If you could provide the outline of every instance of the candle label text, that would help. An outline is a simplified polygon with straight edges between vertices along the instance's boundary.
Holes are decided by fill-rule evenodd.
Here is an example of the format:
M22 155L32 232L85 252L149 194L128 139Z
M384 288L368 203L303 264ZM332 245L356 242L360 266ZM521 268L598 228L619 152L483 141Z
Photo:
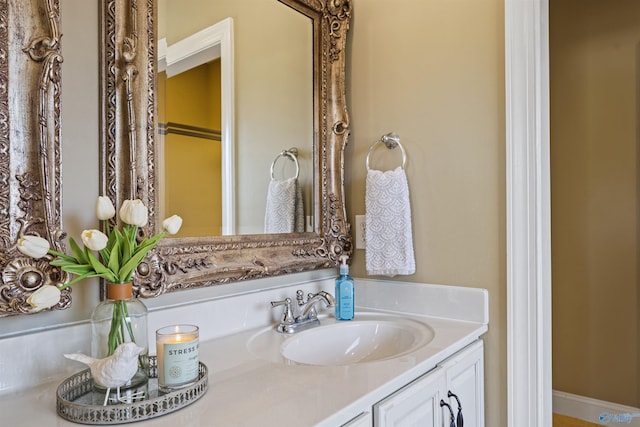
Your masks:
M164 384L167 386L178 386L193 381L198 378L199 366L199 358L198 354L199 344L199 340L195 340L184 343L178 343L164 344L164 367L159 367L159 369L164 369Z

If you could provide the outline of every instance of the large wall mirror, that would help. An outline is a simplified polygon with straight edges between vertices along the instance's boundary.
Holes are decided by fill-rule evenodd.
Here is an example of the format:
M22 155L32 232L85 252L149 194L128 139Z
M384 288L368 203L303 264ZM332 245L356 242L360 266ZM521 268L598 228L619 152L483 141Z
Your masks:
M60 65L62 58L60 54L59 5L57 0L21 0L17 1L0 1L0 270L0 317L32 313L36 311L27 301L30 295L44 285L60 285L66 281L66 274L49 265L49 255L36 260L21 254L16 248L19 239L28 234L48 239L53 249L64 251L61 210L60 93ZM66 289L54 309L65 309L71 304L70 289Z
M140 267L134 283L140 296L152 297L166 292L335 266L339 256L352 250L344 204L343 157L349 131L345 94L346 35L351 15L351 1L299 0L188 0L102 0L102 110L103 132L101 144L102 191L118 204L129 198L141 198L150 208L150 222L144 233L154 233L163 217L176 213L185 219L182 236L163 239ZM176 66L176 47L223 22L231 22L232 56L212 57L188 66ZM294 219L283 224L273 212L285 204L273 194L294 202ZM203 106L202 100L186 100L190 92L205 98L214 98L213 106Z

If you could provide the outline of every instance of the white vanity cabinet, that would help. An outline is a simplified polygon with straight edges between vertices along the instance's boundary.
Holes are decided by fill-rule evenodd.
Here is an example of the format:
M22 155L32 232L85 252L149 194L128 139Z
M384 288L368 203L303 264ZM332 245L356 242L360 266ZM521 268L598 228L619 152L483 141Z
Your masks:
M371 412L364 412L359 415L347 423L342 425L341 427L371 427L373 423L373 420Z
M484 427L484 386L483 363L483 341L478 340L439 364L435 368L373 406L373 427L407 427L411 426L430 427L447 427L451 425L450 412L447 408L439 406L441 401L449 403L454 413L455 418L458 414L458 403L454 397L448 397L448 392L454 393L460 400L465 427Z
M484 372L483 341L478 340L446 360L441 365L444 370L446 379L446 388L444 401L448 401L456 416L458 408L458 402L452 397L447 399L447 392L450 391L456 395L460 401L464 418L464 426L471 427L484 427ZM448 422L443 425L449 426Z
M443 426L440 405L440 400L446 396L446 381L442 367L438 367L374 405L374 427L387 427L391 426L404 427L413 426L438 427Z

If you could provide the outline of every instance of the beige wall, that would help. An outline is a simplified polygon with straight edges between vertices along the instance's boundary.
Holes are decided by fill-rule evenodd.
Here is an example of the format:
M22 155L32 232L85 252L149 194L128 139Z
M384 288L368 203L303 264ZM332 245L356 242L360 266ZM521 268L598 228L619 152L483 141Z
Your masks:
M502 0L355 0L350 38L352 50L348 62L348 93L352 132L346 153L347 209L352 224L356 214L364 214L365 157L371 143L383 134L393 130L399 133L408 157L407 172L411 196L416 272L413 276L396 276L400 280L488 288L490 297L490 330L486 337L486 404L487 426L506 426L506 333L505 224L504 17ZM365 277L364 251L356 250L352 272L355 277Z
M640 406L639 384L638 287L638 163L637 136L638 74L640 31L640 3L636 0L552 0L550 10L551 34L551 124L553 319L553 387L557 390L636 407Z
M415 275L396 279L486 288L490 294L490 330L486 337L486 404L487 426L506 426L505 182L504 127L504 21L503 0L354 0L354 16L349 37L350 52L347 65L348 95L352 131L345 160L347 207L352 224L355 214L364 214L364 159L370 144L383 133L394 130L400 134L409 158L407 170L411 194L417 270ZM65 228L75 236L84 228L94 227L93 206L98 187L98 115L97 3L84 0L62 0L64 61L63 68L64 207ZM45 313L27 318L2 320L14 331L23 331L86 319L97 298L97 286L91 281L74 286L72 308L63 312ZM271 129L260 123L238 125L238 138L249 135L260 141ZM238 114L245 108L258 108L246 98L256 88L238 89ZM364 253L355 251L353 276L364 276ZM241 48L243 30L251 30L251 23L236 20L236 48ZM161 306L190 293L161 296L149 304ZM245 78L249 66L237 57L237 79ZM258 199L264 192L246 185L242 191ZM261 149L252 155L270 159L272 154ZM285 97L276 100L275 109L287 102ZM239 175L246 174L246 168L239 168Z

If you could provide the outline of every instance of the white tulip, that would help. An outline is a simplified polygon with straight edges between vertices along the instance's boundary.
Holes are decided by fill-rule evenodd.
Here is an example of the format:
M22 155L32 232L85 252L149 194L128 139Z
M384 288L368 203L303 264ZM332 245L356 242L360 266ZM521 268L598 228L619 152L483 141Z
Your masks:
M146 226L148 219L148 209L139 198L134 200L125 200L122 205L119 212L120 214L120 219L127 224L134 225L140 227Z
M99 220L107 220L113 218L115 214L115 208L113 204L110 199L106 196L99 196L97 200L95 209L96 215Z
M36 259L41 258L46 255L50 247L49 242L45 239L37 236L29 235L24 235L18 239L17 245L17 249L22 253L26 255Z
M61 294L60 290L56 286L50 285L43 285L43 286L30 295L27 299L27 303L33 307L37 311L49 308L55 305L59 302Z
M103 249L107 246L108 238L105 234L98 230L93 229L91 230L84 230L81 235L81 238L85 246L94 251L99 251Z
M162 228L169 234L173 235L177 233L180 229L183 221L181 217L177 215L173 215L165 219L162 223Z

